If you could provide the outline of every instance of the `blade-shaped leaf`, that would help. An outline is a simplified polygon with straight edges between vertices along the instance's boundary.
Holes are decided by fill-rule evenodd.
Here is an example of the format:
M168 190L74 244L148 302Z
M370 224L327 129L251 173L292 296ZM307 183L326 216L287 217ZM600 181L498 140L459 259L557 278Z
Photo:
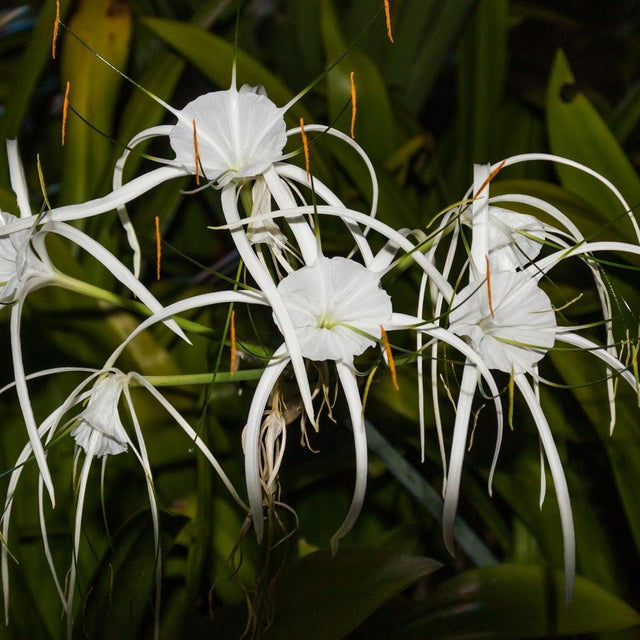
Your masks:
M547 123L550 142L553 153L580 162L597 171L613 182L632 208L640 202L640 179L615 137L593 106L578 87L565 55L560 51L556 56L551 75L547 97ZM564 186L592 204L608 220L615 220L624 214L620 204L607 189L592 178L569 168L558 166L557 171ZM636 235L629 223L622 220L616 226L627 239L633 241Z
M502 565L469 571L441 585L438 590L411 614L411 620L394 638L411 639L451 640L474 637L489 639L546 638L564 635L623 629L640 624L640 615L624 602L592 582L577 576L572 603L568 609L564 602L564 577L562 572L550 572L541 567L513 565Z
M409 586L439 568L441 564L426 557L400 555L387 550L360 548L342 550L333 558L328 550L319 551L302 558L283 574L276 589L276 609L274 621L265 638L281 640L304 638L308 640L338 640L344 637L378 608Z

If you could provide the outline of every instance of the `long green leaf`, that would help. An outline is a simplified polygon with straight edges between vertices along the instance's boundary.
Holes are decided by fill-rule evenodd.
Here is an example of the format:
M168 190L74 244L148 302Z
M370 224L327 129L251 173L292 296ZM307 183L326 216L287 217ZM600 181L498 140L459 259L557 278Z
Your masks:
M580 162L597 171L613 182L627 200L631 208L640 204L640 179L615 137L593 106L579 89L564 53L559 51L553 64L547 97L547 124L551 148L554 153ZM620 204L606 189L592 178L569 168L558 166L558 174L564 186L592 204L608 220L614 220L624 213ZM622 220L618 225L619 231L629 240L634 241L636 237L630 224Z
M273 624L266 635L265 640L283 640L304 638L308 640L341 640L373 612L407 587L438 569L441 563L425 557L400 555L387 550L360 548L342 550L333 558L327 549L303 557L283 574L278 583L275 596L276 608Z
M70 82L69 103L92 125L109 136L113 133L115 114L122 77L100 60L68 33L64 36L61 74L63 84ZM112 169L108 165L111 148L111 142L89 127L81 120L70 115L67 122L62 187L60 202L77 203L93 196L104 171ZM82 2L71 19L69 26L83 41L117 68L122 69L128 57L132 20L129 6L124 3L118 3L116 11L108 0L100 0L96 2Z
M562 572L551 572L539 567L512 565L503 565L470 571L443 584L425 603L414 610L403 630L394 634L395 638L404 640L429 638L433 640L455 640L472 637L476 638L514 640L521 638L546 638L565 635L624 629L640 624L640 615L624 602L592 582L577 576L572 603L568 608L564 602L564 577Z

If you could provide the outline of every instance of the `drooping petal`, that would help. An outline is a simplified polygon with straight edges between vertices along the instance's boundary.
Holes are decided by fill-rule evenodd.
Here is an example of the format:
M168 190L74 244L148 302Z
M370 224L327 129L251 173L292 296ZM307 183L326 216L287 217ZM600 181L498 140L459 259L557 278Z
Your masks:
M524 374L518 373L514 375L515 381L523 396L536 423L554 483L561 521L563 537L565 577L565 599L568 607L571 600L575 578L575 537L572 513L568 488L562 464L549 426L541 406Z
M113 276L130 289L153 313L163 309L162 305L140 281L135 277L133 273L110 252L86 234L72 226L62 223L48 223L43 226L42 231L55 233L69 239L83 248L100 262L111 272ZM185 341L191 345L191 342L174 320L167 320L164 324Z
M193 428L189 424L184 418L162 394L142 376L136 373L129 373L130 377L141 385L156 399L175 420L194 444L197 446L214 468L237 504L246 511L250 510L238 494L235 488L215 457Z
M286 344L282 344L274 353L263 373L254 392L249 411L244 439L245 475L251 516L258 541L262 540L264 529L262 487L260 473L260 430L264 411L272 390L282 372L291 359L287 355L288 348Z
M20 298L11 310L10 328L11 334L11 348L15 383L20 406L29 438L30 443L40 474L47 489L52 505L55 506L55 495L53 483L46 460L46 456L38 432L28 391L22 357L20 333L22 309L24 302L24 298Z
M271 307L274 314L278 319L278 324L287 345L288 351L305 410L311 422L315 422L310 389L299 341L280 293L268 272L258 259L249 242L242 226L237 226L232 231L232 238L247 269ZM228 223L233 224L241 222L237 208L235 187L231 184L223 188L221 196L222 206L225 218Z
M363 505L367 482L367 464L368 458L366 432L361 400L358 388L356 375L350 363L339 360L336 364L339 379L347 401L353 431L356 462L356 480L351 504L347 516L331 539L331 548L333 554L337 553L339 541L351 530L359 515Z
M445 546L450 553L454 555L453 539L454 541L453 530L457 508L464 455L467 444L467 435L475 389L478 379L477 369L473 366L465 366L463 373L458 400L449 462L449 467L444 498L443 521L443 535Z

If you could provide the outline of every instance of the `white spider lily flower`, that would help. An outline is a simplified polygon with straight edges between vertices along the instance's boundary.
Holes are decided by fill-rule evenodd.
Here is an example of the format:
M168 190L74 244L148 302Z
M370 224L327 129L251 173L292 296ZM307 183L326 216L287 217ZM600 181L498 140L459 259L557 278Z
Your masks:
M68 635L71 636L74 593L85 497L91 465L96 458L102 458L103 472L109 456L133 451L143 471L149 499L154 530L154 542L157 552L158 571L160 560L158 513L153 478L145 441L130 392L130 385L141 386L153 396L185 433L189 442L195 444L216 470L234 499L244 510L248 509L215 457L191 426L171 403L147 379L135 372L126 373L111 367L100 370L60 368L30 374L32 378L72 371L82 371L91 373L69 395L64 403L47 416L38 429L38 436L50 444L59 430L75 424L70 434L76 442L76 465L84 452L84 460L78 477L74 532L73 554L65 589L58 577L49 546L43 500L43 474L39 478L39 516L45 555L67 618ZM24 465L32 454L31 443L27 443L17 460L9 479L4 509L1 519L3 540L8 540L13 499ZM9 584L8 561L8 550L5 543L0 552L1 571L6 620L8 621ZM131 438L120 418L119 407L124 397L135 435ZM63 417L79 405L85 405L80 413L63 423ZM1 393L14 385L9 385L0 391Z
M87 453L91 450L95 456L99 458L109 455L116 455L127 451L127 445L128 437L119 415L118 406L123 389L128 382L124 375L111 375L100 379L94 387L86 408L77 416L78 424L70 433L77 445Z
M290 274L278 284L278 290L284 301L300 344L302 356L316 361L331 360L349 363L368 348L375 345L381 338L381 327L388 323L392 314L391 298L380 286L380 276L355 261L340 257L328 258L320 255L313 265L299 269ZM278 325L278 318L274 316L274 320Z
M534 364L540 360L554 344L557 327L555 315L549 298L538 285L537 280L522 272L506 271L492 274L487 278L473 282L456 294L452 301L449 316L449 330L460 336L466 336L488 367L508 373L531 373Z
M175 162L186 168L192 175L203 171L205 178L215 180L220 188L232 180L257 177L281 157L287 138L284 111L276 106L259 87L242 86L238 92L233 81L231 89L204 94L189 103L182 109L178 120L169 133L169 142L176 155ZM197 139L199 166L196 166L196 155L194 151L194 135Z
M588 263L592 271L602 306L607 328L608 346L604 348L576 333L577 328L557 326L554 309L548 297L538 286L539 281L552 267L568 257L586 254L591 261L593 252L601 250L620 251L640 255L640 247L626 243L611 242L595 243L586 242L574 225L560 212L536 199L535 205L564 224L564 231L545 225L544 232L564 249L546 257L537 256L528 266L511 264L508 271L496 272L492 268L491 210L488 189L492 168L477 165L474 172L474 197L471 209L472 240L469 261L469 276L471 283L452 298L449 314L450 330L466 338L488 367L510 373L528 406L539 433L541 444L553 478L559 507L564 544L565 592L567 603L571 598L575 574L575 537L568 489L561 461L539 399L527 376L539 380L535 366L558 341L588 351L604 362L608 369L621 376L635 389L638 382L618 358L612 337L609 297L595 262ZM468 361L462 376L446 483L443 528L446 546L453 552L453 529L472 404L478 380L477 370ZM440 294L436 304L436 312L440 310L444 298ZM544 496L544 477L541 481L541 506ZM566 242L567 238L578 244L572 246ZM609 379L608 385L611 390L614 383ZM444 269L448 274L450 263Z
M120 282L126 286L154 313L163 307L147 289L116 257L85 233L62 222L46 222L37 228L36 223L43 217L32 215L29 203L28 191L16 141L8 140L7 145L11 184L16 196L21 216L19 220L10 214L0 212L0 302L0 306L12 303L10 325L13 368L19 402L36 460L52 503L55 504L54 488L46 462L44 451L37 435L37 428L30 402L23 363L20 334L22 311L27 295L42 287L52 285L63 287L87 294L91 287L59 272L50 261L45 242L47 234L52 233L65 237L84 249L105 266ZM188 342L188 338L172 319L166 323L175 333ZM15 229L19 221L28 221L33 228Z
M109 361L111 367L125 345L141 331L172 314L209 305L234 301L271 306L275 321L285 341L274 353L257 385L250 407L245 434L245 472L251 513L258 540L262 538L264 526L260 450L260 436L264 412L272 392L283 370L291 363L295 367L290 345L297 347L300 358L333 360L346 398L353 428L356 458L356 483L349 514L332 540L332 548L348 532L357 518L363 502L366 485L367 461L366 434L353 358L380 340L382 330L415 330L452 345L477 366L495 398L499 435L502 431L502 415L498 390L489 370L471 347L451 332L417 317L393 313L389 297L380 287L380 279L389 268L397 249L403 250L428 274L445 295L453 296L453 288L406 236L366 214L331 205L316 205L276 211L259 216L254 220L236 218L235 222L224 226L238 235L244 226L265 219L313 214L339 217L366 243L361 226L380 232L389 243L375 256L363 265L353 260L340 257L326 258L320 254L315 262L290 273L275 287L270 279L265 283L275 289L268 297L266 292L219 292L197 296L173 304L143 322L120 347ZM221 196L235 199L226 186ZM246 234L242 233L237 240L248 244ZM284 313L276 313L275 301ZM288 325L282 322L283 317L289 321Z

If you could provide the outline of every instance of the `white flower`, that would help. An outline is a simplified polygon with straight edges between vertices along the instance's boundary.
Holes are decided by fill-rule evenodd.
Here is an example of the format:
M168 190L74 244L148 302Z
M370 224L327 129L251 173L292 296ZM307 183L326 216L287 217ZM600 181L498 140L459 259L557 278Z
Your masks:
M94 387L87 406L77 417L78 423L71 433L77 444L87 453L91 453L99 458L108 455L115 455L127 451L127 445L128 437L119 416L118 405L124 386L129 380L122 374L112 374L100 379Z
M180 112L179 120L169 133L169 141L176 154L176 162L187 168L191 174L203 172L206 180L214 180L222 187L233 179L250 178L260 175L281 157L287 139L284 112L255 87L245 85L238 91L233 84L231 89L204 94L186 105ZM194 125L196 133L198 146L199 167L195 167L194 138Z
M340 360L348 363L381 339L381 327L389 322L393 313L390 296L380 288L380 277L357 262L340 257L328 258L320 256L313 265L301 268L290 274L278 284L278 291L282 296L300 344L302 355L312 360Z
M103 470L109 455L116 455L130 451L135 455L144 473L153 524L157 561L158 581L160 561L158 510L152 472L146 444L130 392L130 385L141 386L153 396L185 433L190 443L196 445L215 469L237 503L246 511L248 508L241 499L215 457L190 425L168 400L147 380L136 372L125 373L108 365L101 370L58 368L31 374L29 379L72 371L81 371L90 373L69 395L65 401L45 418L38 429L38 443L42 437L49 446L61 427L76 423L70 434L77 444L74 466L78 464L82 451L84 457L78 478L75 505L74 539L72 559L66 581L59 580L49 545L42 492L44 477L42 472L39 477L38 503L40 524L45 555L61 601L67 616L67 628L70 637L73 622L72 618L85 496L91 467L96 458L102 458ZM2 525L2 540L8 540L11 514L15 492L25 465L34 452L29 441L20 454L10 474L4 508L0 521ZM0 553L0 561L5 612L5 617L8 621L9 582L7 546L3 543ZM122 396L128 409L135 437L129 435L120 418L119 406ZM74 408L85 403L86 407L77 415L63 423L63 418ZM4 392L13 384L0 390Z
M474 348L489 368L511 373L530 372L534 364L539 361L554 344L557 325L550 299L538 285L537 280L522 272L507 271L492 274L487 278L473 282L457 293L452 302L449 317L449 329L457 335L469 337Z
M618 357L613 338L609 293L593 255L596 251L618 251L640 255L640 246L618 242L587 242L571 220L550 204L530 196L512 195L489 198L489 184L495 173L503 166L527 160L544 160L567 164L587 173L606 185L619 200L640 239L640 230L625 201L611 183L588 168L563 158L537 154L511 158L493 167L477 165L474 169L474 185L467 195L473 194L471 209L472 236L468 264L470 284L453 296L449 313L450 331L467 338L486 366L512 374L515 385L520 391L535 422L555 486L563 533L566 600L570 601L575 575L575 538L570 500L562 463L539 398L529 378L539 382L536 365L556 342L562 342L592 354L604 362L608 369L608 389L613 425L615 417L613 371L635 388L636 380ZM592 272L603 313L608 345L603 347L577 333L580 327L559 327L549 298L537 285L555 265L569 257L583 255ZM478 379L476 368L467 360L461 379L445 492L443 528L446 547L453 553L453 528L470 417ZM491 202L511 202L534 207L559 223L561 227L543 224L536 230L536 223L516 214L507 217L501 212L503 227L496 225L497 217ZM515 241L517 230L525 228L534 229L535 241L544 237L564 249L542 258L534 245L522 245ZM458 230L456 226L444 271L449 276ZM446 297L439 293L435 301L436 314L440 312ZM489 480L489 491L496 458L500 445L499 437ZM545 488L543 467L541 475L541 506ZM509 269L501 272L494 269L498 263ZM449 221L443 220L439 230L444 230ZM495 242L499 235L496 230L503 234L502 242ZM434 258L437 242L429 254ZM434 382L434 404L438 407ZM512 233L514 242L507 242Z
M51 271L36 254L31 243L31 232L27 230L22 230L9 235L0 235L0 305L10 304L16 301L26 287L36 288L36 284L43 284L52 279L53 275ZM14 222L17 218L11 214L0 211L0 234L3 227Z

